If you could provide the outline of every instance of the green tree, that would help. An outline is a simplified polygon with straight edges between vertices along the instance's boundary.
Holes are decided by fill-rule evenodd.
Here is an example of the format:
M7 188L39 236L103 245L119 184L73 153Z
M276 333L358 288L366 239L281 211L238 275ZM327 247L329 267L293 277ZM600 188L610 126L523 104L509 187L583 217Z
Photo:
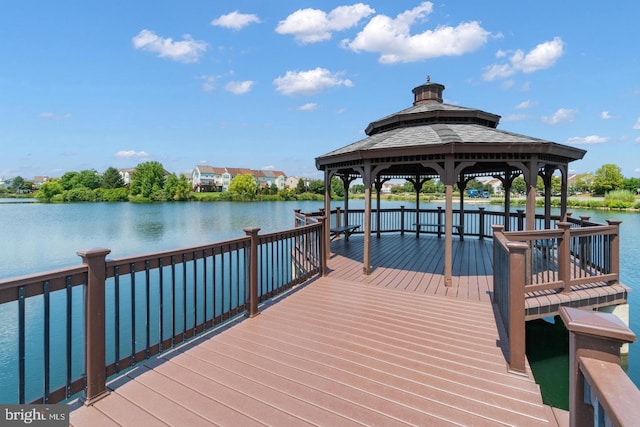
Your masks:
M102 178L102 188L109 189L121 188L125 186L124 180L117 169L113 167L108 167L105 171Z
M149 161L151 162L140 163L135 169L132 175L131 180L130 193L135 196L139 195L146 198L150 198L155 193L159 193L164 188L165 176L165 171L162 165L156 161Z
M520 176L518 176L513 180L511 188L511 192L519 194L523 194L526 193L527 187L524 177Z
M38 190L35 195L36 198L45 200L46 201L50 201L54 196L58 194L62 194L64 190L58 180L52 180L43 183Z
M603 195L610 191L622 188L623 178L620 167L614 164L605 164L597 170L594 177L593 190L596 195Z
M79 173L74 171L69 171L62 175L59 180L60 185L62 186L64 190L70 190L76 187L79 179Z
M362 184L354 184L349 188L349 192L353 194L364 194L365 190L365 186Z
M79 186L87 188L93 190L101 186L101 178L98 173L94 170L82 170L77 177L77 183L76 187Z
M436 193L436 184L433 179L429 179L423 183L421 190L421 193L426 194L432 194Z
M308 189L311 193L318 194L324 194L324 181L319 179L315 179L317 180L310 180L309 182Z
M17 176L12 180L10 188L15 193L20 193L24 185L25 181L21 176Z
M179 201L188 201L191 197L191 190L192 192L191 186L187 178L184 174L181 174L175 183L173 187L172 196L172 200Z
M301 194L307 191L306 184L305 186L305 181L303 178L299 178L297 184L296 183L295 193L297 194Z
M640 193L640 178L623 178L622 188L628 191L630 191L636 194Z
M331 180L331 193L340 198L344 197L344 188L343 181L339 178L334 176ZM323 183L321 193L317 193L320 194L324 194L324 181L320 180L319 181Z
M572 184L571 189L573 193L590 193L592 190L593 183L595 179L594 174L590 173L585 173L577 175Z
M257 190L257 183L255 179L252 175L248 174L240 174L233 178L229 186L229 192L236 195L240 196L243 200L251 200L255 198Z
M274 183L272 183L270 187L270 193L274 195L278 194L278 188L276 184Z

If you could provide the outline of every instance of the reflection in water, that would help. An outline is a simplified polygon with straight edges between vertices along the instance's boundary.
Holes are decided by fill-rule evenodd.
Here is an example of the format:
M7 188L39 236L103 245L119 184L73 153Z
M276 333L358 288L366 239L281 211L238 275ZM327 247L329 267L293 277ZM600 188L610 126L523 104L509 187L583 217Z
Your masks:
M142 238L146 240L157 241L163 238L165 228L163 223L159 222L143 222L135 225L134 229L138 237Z

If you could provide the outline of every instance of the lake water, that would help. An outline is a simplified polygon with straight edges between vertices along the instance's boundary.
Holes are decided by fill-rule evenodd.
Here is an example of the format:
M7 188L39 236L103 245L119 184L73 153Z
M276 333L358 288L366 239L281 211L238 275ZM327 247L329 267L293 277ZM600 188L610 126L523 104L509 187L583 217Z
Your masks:
M100 247L111 249L110 257L114 258L179 248L220 241L245 235L242 228L259 226L264 233L291 228L294 222L293 210L316 211L323 206L323 202L265 202L243 203L231 202L142 204L120 203L56 204L24 203L0 199L0 279L81 264L80 256L75 255L77 251ZM623 220L621 227L621 282L640 291L640 281L637 273L640 269L640 243L634 239L640 232L640 213L594 211L572 209L574 216L589 215L593 221L603 222L607 219ZM630 352L628 373L634 382L640 386L640 345L632 344ZM631 329L640 334L640 297L636 292L630 292L631 316ZM14 369L16 355L4 355L0 348L0 379L3 370ZM3 337L16 326L1 322L2 312L0 307L0 346ZM383 202L383 207L415 207L411 202ZM363 201L350 201L351 208L362 208ZM486 206L487 210L500 210L498 206ZM3 403L2 391L0 387L0 403ZM344 206L338 201L336 206Z

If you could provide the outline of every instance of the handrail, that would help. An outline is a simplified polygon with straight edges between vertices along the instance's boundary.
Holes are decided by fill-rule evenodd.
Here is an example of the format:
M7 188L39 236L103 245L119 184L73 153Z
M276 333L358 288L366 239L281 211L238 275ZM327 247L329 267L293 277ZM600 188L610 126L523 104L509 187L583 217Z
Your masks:
M441 230L437 227L428 229L418 227L414 224L444 224L444 209L440 206L433 208L408 209L403 206L397 208L388 208L372 211L372 233L393 233L440 234ZM508 220L505 225L505 212L487 211L483 206L476 209L465 209L461 212L458 208L453 210L453 220L455 224L460 224L463 236L475 236L482 240L492 237L492 225L497 224L502 224L506 230L524 230L525 210L512 211L507 214ZM322 208L318 211L303 213L298 211L300 218L311 220L317 217L326 216L331 227L338 227L345 224L364 224L364 209L349 209L347 213L339 206L327 213ZM536 229L545 229L545 218L543 214L535 214ZM555 225L561 218L556 215L551 215L551 227ZM588 224L583 220L571 218L572 224ZM354 234L361 234L365 232L363 228L355 231Z
M260 302L279 294L315 276L327 273L324 240L325 218L315 218L306 225L287 230L259 235L259 228L245 228L246 236L205 245L112 259L107 259L109 249L96 249L78 252L83 261L82 265L47 272L0 280L0 304L16 304L16 343L5 350L18 355L17 364L15 403L55 403L63 401L84 390L86 403L90 404L107 394L106 378L243 313L250 317L257 315ZM27 385L27 366L29 375L41 375L43 387ZM63 330L64 339L52 341L53 328ZM41 360L39 374L31 356Z
M561 307L560 316L569 331L570 368L569 375L569 396L570 426L574 427L611 425L616 426L636 426L640 417L640 392L620 366L620 349L622 345L636 341L636 335L612 313L595 312L566 307Z
M557 222L558 229L544 230L534 230L506 232L501 225L494 225L493 249L494 253L494 302L499 310L509 337L509 365L512 370L523 372L525 368L524 338L525 310L525 295L530 292L545 291L569 292L573 286L585 283L602 282L617 283L619 279L619 242L618 238L620 221L609 221L609 225L590 225L584 228L574 228L570 222Z
M594 409L593 426L603 425L632 426L637 424L640 419L640 391L622 368L619 363L603 361L598 359L586 357L579 357L580 370L588 387L587 399ZM601 424L600 419L604 420Z

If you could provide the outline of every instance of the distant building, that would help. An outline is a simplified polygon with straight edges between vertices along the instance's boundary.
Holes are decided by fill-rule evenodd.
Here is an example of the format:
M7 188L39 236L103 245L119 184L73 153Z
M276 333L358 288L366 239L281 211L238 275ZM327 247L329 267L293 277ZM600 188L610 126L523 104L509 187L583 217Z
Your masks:
M304 181L305 188L308 188L311 180L310 178L298 177L287 177L286 181L285 182L285 188L296 189L299 181L302 180Z
M205 165L199 165L193 170L191 182L193 190L197 192L227 191L232 180L239 175L250 175L255 178L259 188L271 187L274 183L279 190L284 189L286 184L287 178L283 171L265 170L257 170L241 168L216 167Z
M39 189L41 185L50 180L50 178L46 176L34 176L33 180L32 181L32 188L35 190Z
M121 169L120 168L119 173L124 183L127 187L130 185L131 181L131 177L133 173L135 170L135 168L129 168L127 169Z

